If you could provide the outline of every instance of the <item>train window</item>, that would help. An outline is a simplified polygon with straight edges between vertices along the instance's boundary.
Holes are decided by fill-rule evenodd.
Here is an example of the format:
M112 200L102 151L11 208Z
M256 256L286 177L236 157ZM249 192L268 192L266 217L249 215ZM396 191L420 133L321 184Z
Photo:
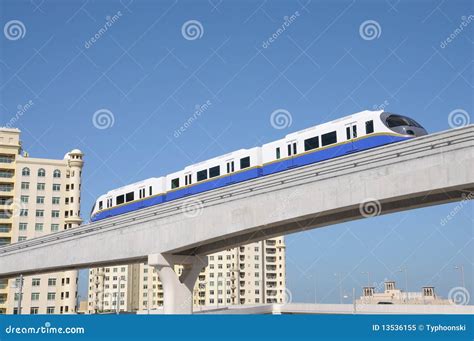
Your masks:
M244 157L246 158L241 158L240 161L240 169L244 169L250 167L250 157Z
M276 147L276 159L280 159L281 157L281 151L279 146L277 149Z
M207 179L207 169L199 171L197 173L197 181L202 181Z
M317 136L312 138L307 139L304 141L305 145L305 151L307 151L315 149L319 147L319 139Z
M415 121L407 117L399 115L391 114L391 115L387 117L386 121L389 127L391 128L399 126L409 126L422 127Z
M102 210L103 206L103 202L101 201L99 201L99 210Z
M346 136L347 140L350 140L351 139L351 135L350 128L348 125L346 128Z
M334 131L322 135L321 138L321 142L323 147L324 146L336 143L337 142L337 138L336 131Z
M297 143L295 143L297 142L293 143L293 154L297 154Z
M209 169L209 178L211 178L216 177L220 175L220 166L216 166Z
M124 203L125 201L125 197L124 195L120 195L116 197L116 204L119 205Z
M289 156L293 155L291 153L291 144L288 144L287 147L287 155Z
M366 134L370 134L374 132L374 129L373 120L369 120L371 121L366 121L365 124Z
M126 194L126 202L129 202L134 200L134 192L130 192Z
M152 186L149 186L149 194L151 197L152 193Z
M174 178L176 179L172 179L171 182L171 189L177 188L180 187L179 180L179 178Z

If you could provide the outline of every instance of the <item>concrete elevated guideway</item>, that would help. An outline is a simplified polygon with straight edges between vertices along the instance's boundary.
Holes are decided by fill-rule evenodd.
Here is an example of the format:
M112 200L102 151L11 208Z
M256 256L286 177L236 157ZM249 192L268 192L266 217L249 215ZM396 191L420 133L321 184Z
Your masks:
M106 266L123 263L144 262L156 266L164 287L165 313L192 313L192 289L198 274L207 261L204 255L235 246L267 238L362 218L361 203L371 214L370 207L374 208L382 214L462 200L474 190L474 126L471 125L330 160L253 180L167 203L100 222L6 246L0 248L0 278L70 269ZM185 264L183 274L179 279L171 268L175 264Z

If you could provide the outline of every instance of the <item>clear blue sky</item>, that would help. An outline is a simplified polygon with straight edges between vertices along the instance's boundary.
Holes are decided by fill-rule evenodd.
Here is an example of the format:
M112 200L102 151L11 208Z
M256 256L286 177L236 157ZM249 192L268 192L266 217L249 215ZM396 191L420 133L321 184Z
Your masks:
M461 32L453 33L474 12L472 1L194 1L22 1L2 0L0 6L1 28L14 19L24 24L0 35L0 109L2 126L18 116L15 125L22 130L23 148L34 157L60 158L72 148L80 148L86 155L82 208L85 219L96 196L110 189L149 177L164 175L193 163L241 148L250 147L280 138L285 134L362 110L384 106L387 110L411 116L432 132L450 129L448 117L453 110L463 109L465 118L473 119L473 22L468 22ZM336 273L342 273L344 293L367 284L367 276L360 273L368 270L374 283L391 277L404 287L404 274L395 272L401 267L408 267L408 289L418 291L425 283L436 286L438 293L446 297L450 289L461 284L460 273L454 265L464 265L467 290L473 295L473 204L468 202L447 226L440 226L440 220L454 208L453 204L411 211L314 230L287 237L287 283L295 301L314 301L331 302L339 302ZM270 125L270 114L279 108L291 112L292 126L279 130ZM109 110L115 122L106 129L98 129L92 118L100 108ZM178 138L174 133L193 115L196 105L212 103ZM198 20L197 32L182 33L183 24L191 20ZM366 20L373 20L375 32L359 30ZM18 105L29 108L21 115L16 114ZM112 24L102 33L108 15ZM276 34L283 24L285 31ZM84 289L84 273L80 284Z

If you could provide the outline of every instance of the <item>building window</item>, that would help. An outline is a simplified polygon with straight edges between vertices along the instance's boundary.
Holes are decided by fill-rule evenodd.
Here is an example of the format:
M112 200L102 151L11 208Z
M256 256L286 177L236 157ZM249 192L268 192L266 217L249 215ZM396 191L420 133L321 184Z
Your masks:
M52 187L53 191L60 191L60 184L53 184Z
M28 167L24 167L22 170L22 175L25 176L29 176L30 174L30 169Z
M44 215L44 210L36 210L36 217L43 217Z
M369 134L374 132L374 129L373 120L370 120L365 122L366 134Z
M51 224L51 232L55 232L59 230L59 224Z
M37 190L45 190L45 183L38 183L37 186Z
M20 223L19 226L19 231L26 231L27 229L27 223Z
M30 189L29 188L29 182L22 182L21 185L21 189L26 190Z
M56 293L52 292L48 292L47 297L48 300L55 300L56 296Z
M60 204L60 198L58 197L52 197L52 204L55 205Z
M24 241L28 238L25 236L22 236L18 237L18 242Z
M28 203L29 201L29 197L27 196L22 195L21 198L21 202L24 203Z
M35 231L39 232L42 231L43 231L43 223L36 223L35 226Z
M32 281L32 286L40 286L40 279L38 278L33 278Z
M305 147L305 151L314 150L312 149L317 149L319 146L319 137L315 137L307 139L304 141Z
M48 286L55 286L56 284L56 278L48 278Z
M240 169L244 169L250 167L250 157L247 157L240 159Z
M39 295L41 294L37 293L31 293L31 299L32 301L36 301L39 300Z
M61 173L57 168L55 171L54 169L53 176L55 178L59 178L61 177Z
M53 210L52 213L52 218L59 218L59 211L57 210Z
M54 314L55 312L55 307L50 307L52 306L48 307L47 306L46 313L49 314Z
M336 131L332 131L334 132L327 133L322 135L321 138L322 146L324 146L336 143L337 142L337 138Z
M39 312L39 307L31 307L30 309L30 313L31 315L38 314Z
M46 197L42 196L37 196L36 199L36 203L39 204L44 204L44 198Z
M27 215L28 217L28 210L26 209L21 209L20 212L20 216L26 217Z
M44 169L42 168L41 167L38 171L38 177L45 177L46 173Z

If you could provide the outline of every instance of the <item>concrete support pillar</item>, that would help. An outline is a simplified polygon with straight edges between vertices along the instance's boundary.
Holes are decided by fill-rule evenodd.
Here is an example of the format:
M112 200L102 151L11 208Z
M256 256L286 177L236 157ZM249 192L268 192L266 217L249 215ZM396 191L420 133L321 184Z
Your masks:
M193 291L196 280L203 268L207 266L208 262L207 256L181 256L165 254L154 254L148 256L148 265L156 268L161 282L163 286L164 298L164 314L192 314L193 310ZM184 266L180 277L173 268L178 264Z

